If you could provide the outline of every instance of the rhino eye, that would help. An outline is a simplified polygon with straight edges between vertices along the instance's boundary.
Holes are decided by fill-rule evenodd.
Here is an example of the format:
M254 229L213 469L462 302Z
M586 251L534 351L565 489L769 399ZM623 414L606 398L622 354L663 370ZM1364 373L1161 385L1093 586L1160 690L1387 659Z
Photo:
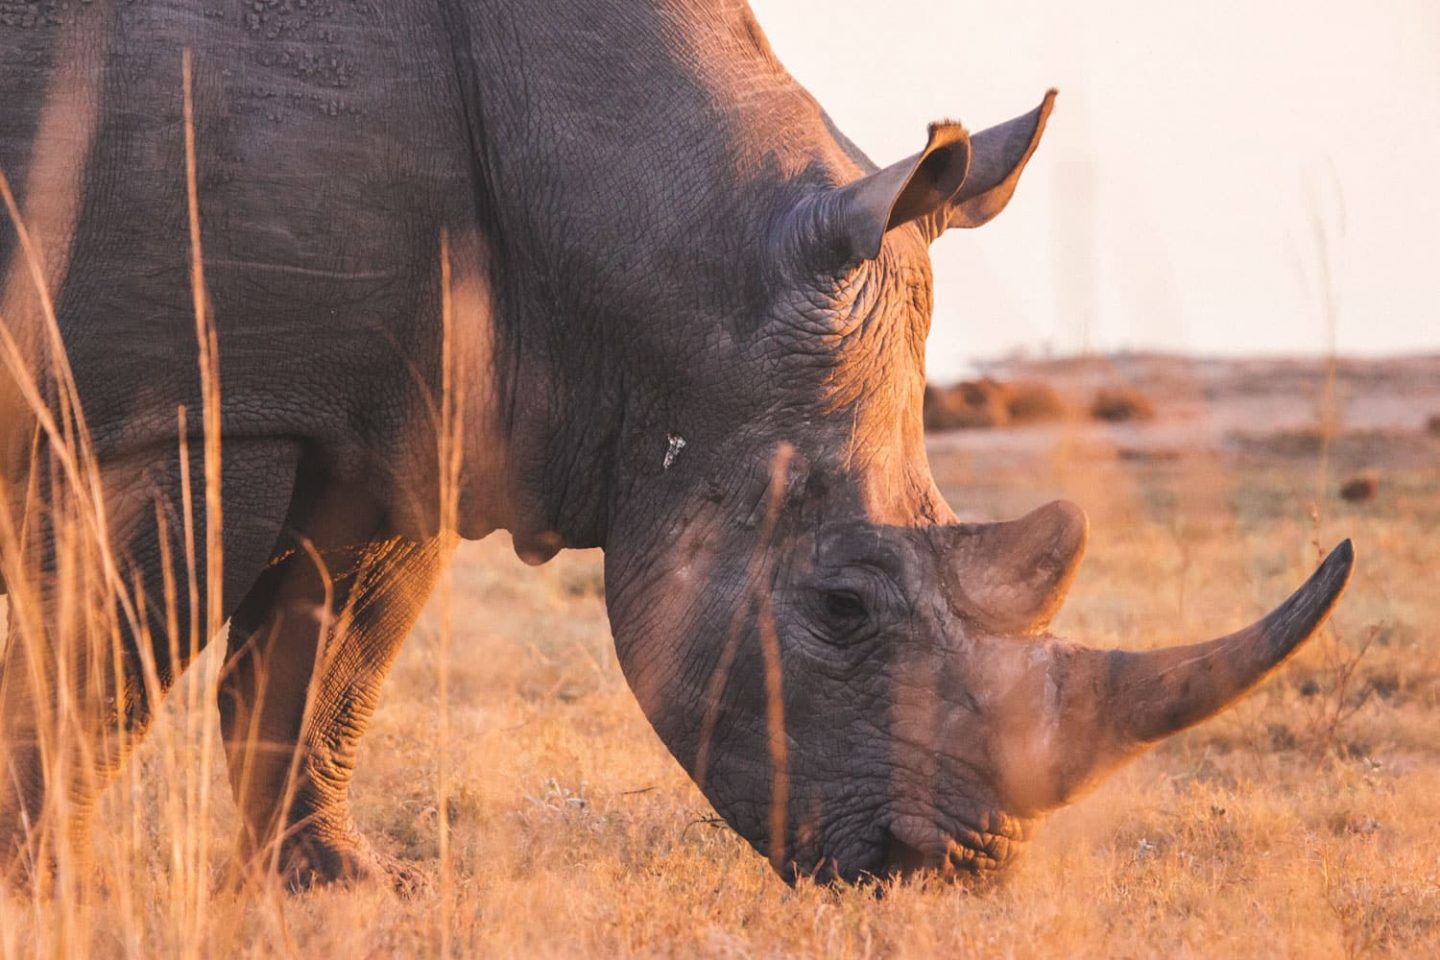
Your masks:
M837 625L852 626L865 619L867 615L866 605L860 595L851 590L842 589L825 590L822 599L823 608L827 617Z

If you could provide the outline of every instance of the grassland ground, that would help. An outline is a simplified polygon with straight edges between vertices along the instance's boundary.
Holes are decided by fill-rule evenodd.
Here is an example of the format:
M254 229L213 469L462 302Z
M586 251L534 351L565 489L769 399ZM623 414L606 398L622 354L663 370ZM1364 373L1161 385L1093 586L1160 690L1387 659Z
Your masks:
M1106 379L1147 391L1159 415L1143 424L1060 423L935 437L930 458L945 496L966 518L1007 518L1057 496L1080 502L1093 522L1089 556L1054 631L1099 646L1142 648L1205 638L1250 622L1302 582L1324 549L1349 535L1360 554L1357 575L1329 627L1261 690L1225 714L1164 744L1043 826L1027 857L1006 881L978 891L919 879L884 891L785 886L713 813L651 731L621 677L608 639L598 552L566 553L538 571L521 566L502 537L462 546L454 566L449 641L441 643L442 610L433 604L401 656L362 754L353 794L358 820L378 846L439 876L435 890L405 901L381 889L228 892L218 884L236 822L216 743L200 764L206 691L219 665L210 653L191 673L123 779L106 797L94 841L106 882L63 900L11 896L0 902L0 956L256 957L519 956L1415 957L1440 955L1440 439L1424 426L1440 409L1440 361L1341 364L1330 408L1321 365L1136 358L1027 365L1026 370L1076 397ZM1374 499L1347 504L1336 493L1345 476L1364 469L1380 479ZM447 867L439 871L441 819L448 828ZM448 677L444 725L437 691L440 672ZM193 851L203 870L178 869Z

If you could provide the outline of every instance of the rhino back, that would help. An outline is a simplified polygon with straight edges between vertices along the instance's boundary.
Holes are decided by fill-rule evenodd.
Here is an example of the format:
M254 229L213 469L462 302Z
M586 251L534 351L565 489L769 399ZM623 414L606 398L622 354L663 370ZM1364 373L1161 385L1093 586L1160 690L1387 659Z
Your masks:
M437 3L331 0L213 0L209 6L164 2L70 5L46 26L0 27L0 59L24 51L29 67L0 75L0 162L13 171L27 214L47 194L72 203L45 245L68 256L56 282L60 321L95 435L119 453L173 441L176 404L200 405L188 243L181 52L192 51L199 202L206 280L218 337L226 433L297 436L325 454L337 470L374 479L384 496L433 486L433 399L439 384L439 239L444 229L474 264L455 286L472 293L457 321L489 319L494 343L478 348L493 390L470 389L466 427L494 419L496 434L466 436L466 507L498 515L509 528L563 529L572 546L602 543L607 492L634 481L619 475L665 438L669 407L701 377L733 407L752 405L750 377L736 364L714 369L671 361L698 348L715 355L752 335L771 295L770 221L804 189L847 181L869 166L776 60L742 0L445 0ZM36 178L47 109L69 90L83 120L54 127L75 162L50 165L79 174ZM0 231L7 290L18 287L13 235ZM481 533L492 521L477 517L466 528Z
M340 465L362 470L410 415L417 390L433 382L438 329L438 237L443 226L469 217L465 146L451 57L435 5L284 1L198 5L177 3L54 5L52 20L0 24L0 159L47 259L64 260L52 277L57 313L90 424L103 449L122 453L153 443L173 443L177 404L199 405L196 334L191 284L181 52L190 50L205 278L218 337L225 430L232 434L290 434L315 441ZM12 230L0 234L7 291L28 281Z

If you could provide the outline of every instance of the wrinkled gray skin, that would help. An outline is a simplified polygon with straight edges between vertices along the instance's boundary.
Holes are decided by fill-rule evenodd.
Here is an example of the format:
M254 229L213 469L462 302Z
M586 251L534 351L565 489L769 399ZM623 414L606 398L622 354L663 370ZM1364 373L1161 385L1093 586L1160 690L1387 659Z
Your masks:
M958 124L934 125L923 153L878 171L777 63L744 3L716 0L442 0L436 3L223 3L33 4L0 17L0 162L37 241L98 453L125 576L159 597L164 577L154 504L168 511L171 555L181 557L176 405L188 406L192 476L203 475L186 200L181 48L193 50L195 136L206 283L217 329L223 404L224 617L234 617L219 707L250 856L280 846L279 867L296 884L384 874L407 886L414 873L375 854L353 828L346 797L355 751L386 671L448 551L439 529L435 402L442 383L441 235L448 245L464 460L457 524L466 538L509 529L523 558L539 563L563 547L604 547L607 597L620 663L656 731L726 819L784 875L853 878L923 867L980 872L1006 863L1035 819L1159 737L1206 717L1261 679L1324 619L1351 568L1347 543L1287 605L1251 629L1208 645L1138 655L1089 651L1043 633L1077 567L1087 528L1077 507L1057 503L1007 525L959 525L931 481L921 434L923 355L932 299L927 243L948 226L978 226L1002 210L1042 130L1051 104L971 138ZM32 688L13 643L4 665L8 791L0 792L0 834L20 863L47 829L82 829L91 803L129 751L105 748L57 781L41 776L36 731L53 706ZM127 635L114 703L86 721L142 733L156 705L137 675L145 656ZM0 227L4 319L12 330L39 324L40 308L12 223ZM305 706L327 594L303 536L333 576L332 604L350 623ZM11 491L22 487L30 432L12 395L6 437ZM67 824L49 823L44 800L63 788L72 802ZM160 688L185 666L155 650ZM292 757L298 776L291 803L281 803Z

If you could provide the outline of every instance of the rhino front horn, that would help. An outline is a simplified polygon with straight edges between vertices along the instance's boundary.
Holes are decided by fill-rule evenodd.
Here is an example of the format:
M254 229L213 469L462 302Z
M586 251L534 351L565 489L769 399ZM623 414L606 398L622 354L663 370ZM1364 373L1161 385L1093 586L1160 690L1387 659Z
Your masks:
M1106 697L1121 741L1146 745L1202 721L1220 711L1261 682L1320 628L1336 603L1354 568L1354 549L1348 538L1336 547L1302 587L1266 617L1237 632L1205 643L1137 653L1115 652L1094 655L1105 658L1108 677Z
M1093 649L1052 640L1026 695L1030 709L1011 712L1003 736L1005 794L1017 810L1036 814L1070 801L1108 773L1159 740L1215 715L1264 680L1322 626L1346 585L1354 565L1353 546L1348 539L1335 548L1301 588L1264 618L1238 632L1204 643L1139 652Z

